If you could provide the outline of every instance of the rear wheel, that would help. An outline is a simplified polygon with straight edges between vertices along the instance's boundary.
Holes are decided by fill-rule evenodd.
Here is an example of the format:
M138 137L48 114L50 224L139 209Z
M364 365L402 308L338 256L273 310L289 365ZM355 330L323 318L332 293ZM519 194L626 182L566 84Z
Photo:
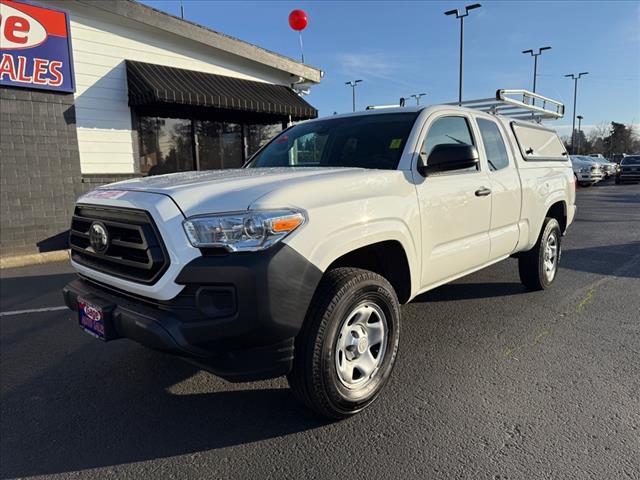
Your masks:
M546 218L538 240L534 248L519 257L519 273L522 283L530 290L541 290L549 288L555 279L561 255L561 232L559 224L557 220L553 218Z
M359 412L373 402L387 382L395 362L398 347L400 323L399 304L395 292L387 280L375 273L366 270L351 268L338 268L327 272L316 292L301 332L296 339L294 364L288 380L296 396L310 408L322 415L333 418L344 418Z

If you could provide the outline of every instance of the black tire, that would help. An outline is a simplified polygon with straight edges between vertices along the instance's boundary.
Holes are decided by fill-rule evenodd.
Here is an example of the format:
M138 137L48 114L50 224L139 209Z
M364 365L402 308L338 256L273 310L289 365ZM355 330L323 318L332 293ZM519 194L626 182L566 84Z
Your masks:
M294 393L307 407L324 416L336 419L346 418L364 409L374 401L390 377L397 356L400 328L400 311L398 299L393 288L385 278L373 272L355 268L337 268L327 272L320 283L309 308L303 327L296 339L293 367L287 378ZM360 389L348 389L339 376L337 362L338 342L342 328L349 328L348 315L361 305L375 305L385 315L386 335L380 345L384 344L385 350L378 350L378 355L383 352L376 370L366 378L366 384Z
M534 247L530 250L520 255L518 264L520 279L527 289L534 291L546 289L550 287L557 276L558 267L561 256L561 240L562 236L559 224L556 219L547 217L544 222L538 239ZM554 234L557 247L555 259L555 268L551 277L547 270L547 265L545 262L545 247L548 245L549 237Z

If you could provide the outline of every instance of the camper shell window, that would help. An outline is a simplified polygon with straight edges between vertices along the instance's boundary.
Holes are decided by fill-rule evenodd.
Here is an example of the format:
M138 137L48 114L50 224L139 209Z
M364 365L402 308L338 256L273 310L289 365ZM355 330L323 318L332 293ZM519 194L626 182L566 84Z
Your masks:
M555 131L539 126L515 122L511 122L511 126L522 154L523 158L527 161L568 161L568 154L562 142Z

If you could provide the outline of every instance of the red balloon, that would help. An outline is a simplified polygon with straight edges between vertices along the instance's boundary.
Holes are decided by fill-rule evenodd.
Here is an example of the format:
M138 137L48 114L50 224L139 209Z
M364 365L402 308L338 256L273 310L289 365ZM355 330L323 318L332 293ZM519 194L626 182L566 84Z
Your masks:
M291 28L297 31L301 31L305 29L308 25L308 21L307 14L302 10L294 10L290 13L288 21Z

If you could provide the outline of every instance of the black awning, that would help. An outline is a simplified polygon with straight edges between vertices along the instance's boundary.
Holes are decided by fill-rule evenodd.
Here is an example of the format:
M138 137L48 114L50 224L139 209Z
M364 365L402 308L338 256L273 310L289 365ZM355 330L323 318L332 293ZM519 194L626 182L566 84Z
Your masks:
M288 116L298 120L303 119L316 118L318 114L317 110L299 96L289 87L207 73L127 60L126 65L130 106L144 106L162 104L172 104L189 105L222 109Z

